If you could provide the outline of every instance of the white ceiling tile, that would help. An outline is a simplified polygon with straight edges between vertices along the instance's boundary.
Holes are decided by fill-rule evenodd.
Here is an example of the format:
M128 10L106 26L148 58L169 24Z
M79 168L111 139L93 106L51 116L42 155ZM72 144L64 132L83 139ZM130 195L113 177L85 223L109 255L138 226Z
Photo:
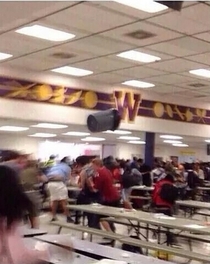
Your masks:
M180 57L185 56L187 56L199 53L208 52L210 49L210 43L205 43L207 42L191 37L183 37L181 38L162 43L149 46L146 48L157 51L164 52L167 54L168 54Z
M122 27L103 33L102 34L102 35L107 36L114 39L124 41L128 43L130 43L136 46L143 46L152 44L167 40L174 39L182 36L182 34L171 31L144 21L140 21L131 25L129 25ZM143 39L137 39L127 36L127 34L132 33L141 30L149 33L154 34L154 36L149 38Z
M91 36L93 37L88 37L81 40L75 41L70 42L62 45L63 49L70 49L68 50L75 49L80 50L84 52L91 53L98 55L105 55L113 53L120 52L130 49L133 49L133 46L122 42L118 42L102 36Z
M208 52L210 49L210 43L205 43L207 42L191 37L184 37L179 39L173 40L171 42L172 44L179 47L193 51L198 52L196 53L203 52Z
M107 10L111 10L124 15L129 16L137 20L138 19L143 19L148 18L153 16L154 14L141 11L134 8L129 7L125 5L112 1L93 1L90 3L96 5L101 6L107 9ZM165 13L170 12L170 9L169 9L158 13L158 14L162 14ZM143 0L139 0L141 1Z
M39 52L37 52L27 56L28 58L38 60L36 59L43 60L47 60L49 63L51 60L53 66L52 67L56 66L56 63L58 63L58 65L64 65L74 63L78 61L81 61L89 59L95 57L95 56L93 53L83 52L81 50L73 49L69 50L68 48L64 48L62 44L61 46L57 47L50 48ZM61 53L72 55L72 57L70 58L61 58L53 55L57 53Z
M51 47L56 44L52 43L54 42L46 41L42 41L38 39L34 38L31 38L14 32L10 32L2 35L0 35L0 51L2 52L6 51L10 52L14 55L17 56L33 52L50 47Z
M45 21L52 23L54 22L60 25L67 27L72 27L72 29L78 29L83 30L94 33L110 29L122 25L132 22L133 20L125 15L121 15L117 13L107 11L102 9L97 6L90 5L85 3L83 3L50 16L46 17Z
M152 45L147 47L149 50L153 50L157 52L164 52L164 53L179 57L184 56L190 55L192 54L196 54L197 52L190 51L189 49L186 49L173 45L170 40L169 42L165 42L157 44Z
M151 77L156 76L167 74L165 72L158 70L152 69L148 67L142 66L138 67L134 67L126 69L118 70L113 73L115 73L119 75L127 76L132 78L136 78L138 79Z
M22 68L22 69L38 71L43 71L47 69L55 68L56 67L63 66L64 63L60 61L53 61L45 59L44 60L42 59L30 58L30 56L26 56L26 57L21 58L3 62L1 64L5 66L9 66L17 68Z
M185 91L181 92L183 91L181 91L175 94L178 96L180 96L188 98L196 98L200 99L200 96L206 96L206 94L204 93L200 93L195 91L189 90Z
M210 86L210 82L203 80L192 79L192 81L180 84L179 83L179 87L180 87L192 90L200 91L204 91L208 90ZM201 87L196 87L191 85L196 84L205 85Z
M191 1L183 1L182 8L184 8L192 5L196 5L199 3L197 1L193 1L189 0Z
M120 61L107 58L98 58L90 60L89 60L73 64L74 68L75 67L81 68L93 71L95 73L109 71L111 71L128 67L133 65L132 64L128 62L130 61L124 63Z
M208 32L197 34L195 34L194 37L205 41L210 42L210 31Z
M178 92L185 91L185 89L178 87L170 85L160 85L149 89L149 90L157 93L166 94L173 94Z
M208 67L203 64L202 64L179 58L177 59L169 60L161 62L162 61L154 62L156 63L152 63L148 66L151 68L157 69L174 73L176 73L184 71L191 70L199 68L203 68Z
M152 22L155 24L160 25L169 29L171 29L181 33L187 34L189 35L198 33L209 30L209 28L208 26L195 21L186 17L182 15L182 12L172 12L170 13L164 14L160 16L156 16L152 18L148 19L148 21ZM198 6L196 5L194 8L195 8Z
M83 79L89 81L91 81L99 83L110 84L115 84L124 82L126 80L125 77L112 73L101 73L103 74L92 75L82 78Z
M206 53L201 54L190 56L188 56L187 59L190 60L200 63L204 63L205 64L210 65L210 52L208 52Z
M0 4L1 8L0 9L0 32L2 32L22 25L40 17L45 16L51 13L66 7L73 5L76 2L61 2L45 1L47 2L41 1L23 1L19 2L13 1L2 1Z
M210 13L210 7L202 3L203 4L201 4L194 6L190 6L186 8L183 9L181 13L182 13L182 17L183 16L190 19L208 26L210 25L210 19L209 21Z
M179 86L180 83L188 82L192 80L192 78L176 74L167 74L169 75L158 76L149 78L145 78L144 81L146 81L151 82L155 84L157 83L157 85L160 84L175 84Z

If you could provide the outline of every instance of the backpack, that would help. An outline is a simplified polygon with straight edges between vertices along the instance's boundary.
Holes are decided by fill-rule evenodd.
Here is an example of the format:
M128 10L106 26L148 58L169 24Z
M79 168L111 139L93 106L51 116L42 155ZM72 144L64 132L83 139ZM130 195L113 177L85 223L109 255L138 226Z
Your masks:
M160 192L159 194L161 199L169 203L173 204L178 198L178 189L173 185L169 183L164 183L161 187Z
M139 184L141 181L141 177L139 175L132 173L133 172L129 169L127 170L125 170L121 178L123 188L125 188L126 189L136 185L140 185Z
M124 250L130 252L139 254L143 255L143 252L141 247L129 245L130 244L123 243L122 246L122 250ZM130 238L136 239L140 240L138 236L130 236Z

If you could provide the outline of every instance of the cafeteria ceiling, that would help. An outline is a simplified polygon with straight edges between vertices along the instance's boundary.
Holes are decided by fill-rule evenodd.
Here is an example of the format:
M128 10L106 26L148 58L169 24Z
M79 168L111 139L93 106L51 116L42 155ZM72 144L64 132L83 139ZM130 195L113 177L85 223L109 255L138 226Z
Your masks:
M131 8L112 1L76 2L69 1L63 2L50 1L42 2L29 2L0 2L0 52L12 54L11 58L0 62L0 69L4 67L34 71L35 73L46 72L62 66L69 66L94 71L91 75L79 78L85 81L114 86L120 86L122 82L133 79L155 84L155 87L148 88L149 91L165 95L169 95L194 98L205 101L210 101L210 89L208 79L193 75L188 72L199 68L208 69L210 64L210 2L184 2L181 12L174 11L170 9L156 13L148 13ZM74 34L76 37L68 41L54 42L31 37L15 33L17 29L34 24L45 26ZM134 50L160 57L161 61L143 64L138 62L123 59L115 55L128 50ZM136 38L131 34L139 31L149 35L145 38ZM63 53L68 57L64 58L54 55ZM51 72L52 76L59 74Z
M67 127L53 129L48 127L50 125L46 122L46 128L37 127L40 122L36 122L29 120L22 120L6 118L0 118L0 139L4 141L4 135L11 137L11 141L15 137L19 139L28 137L35 138L30 136L39 133L55 134L55 137L48 136L45 138L41 136L36 135L37 140L42 141L48 140L51 141L59 141L68 143L77 143L84 144L85 142L81 140L87 136L100 138L104 138L106 141L98 142L88 142L91 144L110 144L129 143L130 139L122 138L124 139L119 139L119 137L136 137L140 138L135 141L145 141L145 132L141 131L127 131L131 134L124 134L96 133L90 133L85 125L59 124L53 124L56 125L61 125ZM195 137L186 135L181 138L175 140L179 140L185 144L188 144L190 148L196 148L201 149L205 148L207 144L204 140L209 140L210 142L210 137ZM156 133L155 142L156 146L172 146L172 142L164 143L164 139L159 136L166 134ZM14 131L5 131L1 128L11 128L11 126L17 128L24 128L28 130L25 130L16 132ZM65 135L70 132L89 133L91 135L79 135L81 136ZM120 131L126 131L119 128ZM170 135L173 136L181 136L179 135Z

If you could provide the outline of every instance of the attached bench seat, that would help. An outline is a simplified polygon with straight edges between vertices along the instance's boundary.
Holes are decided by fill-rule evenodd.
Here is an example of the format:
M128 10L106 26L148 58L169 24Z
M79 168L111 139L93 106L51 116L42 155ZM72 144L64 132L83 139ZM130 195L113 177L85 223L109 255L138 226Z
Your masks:
M202 262L208 263L210 262L210 258L209 256L197 253L179 249L171 247L158 244L140 240L135 239L128 237L130 238L124 238L120 240L121 243L125 243L131 245L140 247L152 250L163 252L181 257Z
M119 235L121 234L116 234L112 232L109 232L98 229L88 227L79 225L77 225L69 223L65 223L58 221L55 222L52 222L51 225L58 226L59 228L58 234L59 233L60 233L62 228L66 228L71 229L77 231L79 231L83 233L86 232L90 234L91 235L95 235L107 238L113 240L119 240L125 236Z
M188 232L178 232L169 231L176 236L188 239L197 241L206 243L210 243L210 237L208 236L202 235L198 235L192 234ZM109 218L105 218L102 220L106 221L127 226L130 226L130 224L128 220L122 218L118 218L110 217ZM158 231L157 228L153 227L149 227L149 228L145 226L138 226L137 222L135 225L134 221L132 221L132 225L134 228L147 229L147 228L151 231L156 232L154 231ZM161 233L169 232L167 230L161 230Z
M147 196L138 196L133 195L129 196L129 199L133 199L144 200L148 201L151 200L151 197Z
M68 203L72 204L76 204L76 201L78 200L71 198L69 198L68 201Z

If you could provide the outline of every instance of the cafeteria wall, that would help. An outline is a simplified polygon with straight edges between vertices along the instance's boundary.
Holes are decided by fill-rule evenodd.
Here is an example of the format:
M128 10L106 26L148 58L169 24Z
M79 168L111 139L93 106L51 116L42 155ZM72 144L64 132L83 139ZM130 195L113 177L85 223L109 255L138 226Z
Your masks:
M54 122L85 125L88 114L94 113L95 111L91 109L80 108L63 105L45 103L40 99L40 103L29 101L0 98L1 109L0 118L14 118L22 120L27 120L43 122ZM161 118L150 118L142 116L137 116L134 122L128 123L124 121L121 125L121 129L135 130L160 133L171 133L175 134L192 136L205 137L209 134L209 125L185 122L177 122L173 120L165 120ZM80 79L75 79L63 76L58 76L50 72L35 73L33 72L27 71L27 80L42 84L47 83L60 86L70 87L74 89L93 91L102 91L104 90L111 95L115 91L123 91L128 92L131 90L122 86L113 86L87 82ZM155 102L162 102L186 106L202 109L209 109L209 105L208 102L204 102L197 99L192 99L188 100L184 97L171 95L162 95L155 93L155 89L130 89L133 91L141 95L141 100L151 100ZM10 76L15 79L25 79L26 72L21 70L8 67L0 67L0 76Z
M33 157L40 158L40 144L47 140L37 138L23 137L19 137L17 132L17 136L11 135L0 135L0 149L15 149L21 151L25 153L33 154ZM193 156L195 160L210 161L210 156L207 156L206 149L204 145L199 148L181 148L173 147L169 145L165 144L166 145L156 145L155 150L155 157L161 157L165 160L169 159L171 155L172 156ZM115 151L112 144L113 155L119 158L129 159L135 156L142 158L144 157L144 145L140 145L121 143L117 143ZM69 147L69 153L73 150Z

